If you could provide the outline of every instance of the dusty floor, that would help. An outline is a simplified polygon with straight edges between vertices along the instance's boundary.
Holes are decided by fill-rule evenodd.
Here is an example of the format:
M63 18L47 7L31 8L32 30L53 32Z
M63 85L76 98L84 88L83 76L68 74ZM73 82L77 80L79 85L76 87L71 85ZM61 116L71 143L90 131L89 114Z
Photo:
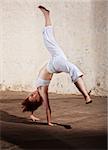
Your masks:
M29 113L22 113L21 109L21 105L22 99L28 94L23 92L22 93L12 92L2 92L0 95L0 112L1 116L0 118L1 128L0 126L1 132L0 130L1 136L0 134L1 141L0 145L2 150L20 150L24 149L29 150L44 150L42 149L51 150L89 150L107 150L107 98L103 97L96 97L92 96L93 103L86 105L84 101L82 96L66 95L60 95L50 94L50 102L52 110L52 119L55 124L54 128L46 125L46 121L45 112L42 105L35 113L41 120L38 122L33 123L29 118Z

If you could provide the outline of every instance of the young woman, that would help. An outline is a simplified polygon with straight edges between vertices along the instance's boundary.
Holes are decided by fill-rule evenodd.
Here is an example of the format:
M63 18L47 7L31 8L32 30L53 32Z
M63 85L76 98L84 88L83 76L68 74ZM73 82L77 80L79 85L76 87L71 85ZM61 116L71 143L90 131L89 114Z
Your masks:
M45 26L43 30L43 37L45 45L51 55L51 59L48 62L48 63L43 66L40 71L36 82L36 86L38 91L40 95L43 100L44 106L45 106L47 119L48 125L54 126L53 125L51 122L51 112L48 95L48 89L49 85L54 73L59 73L64 72L69 73L72 81L76 86L80 92L81 92L84 97L86 104L91 103L92 101L86 89L82 78L83 74L76 66L68 61L65 55L62 50L57 43L54 37L53 33L53 29L50 16L50 11L45 8L46 7L41 6L37 7L40 9L44 16L45 20ZM29 97L28 99L32 101L36 99L36 95L35 90ZM38 120L39 119L35 117L32 111L31 119L36 120Z

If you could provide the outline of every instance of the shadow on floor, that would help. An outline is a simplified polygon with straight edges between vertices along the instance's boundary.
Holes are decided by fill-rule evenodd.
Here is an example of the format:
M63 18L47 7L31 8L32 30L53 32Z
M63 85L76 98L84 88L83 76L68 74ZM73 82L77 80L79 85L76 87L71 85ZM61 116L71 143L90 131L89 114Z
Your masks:
M54 123L58 126L53 127L49 127L45 125L47 124L45 123L38 122L38 126L37 123L29 122L27 119L20 117L15 116L3 111L0 111L1 115L0 121L1 123L1 140L3 140L18 146L20 148L31 150L41 149L52 150L61 150L59 149L66 150L70 149L79 150L102 150L106 150L107 140L107 134L105 133L100 133L99 131L95 132L91 131L81 131L65 130L65 129L61 127L65 125ZM3 149L3 144L2 147Z
M47 123L45 122L38 122L40 121L33 122L32 120L25 118L12 115L7 112L0 110L1 118L0 120L3 121L17 123L31 124L31 125L35 124L33 125L47 125ZM72 128L71 125L57 123L53 122L53 124L63 127L66 129L71 129Z

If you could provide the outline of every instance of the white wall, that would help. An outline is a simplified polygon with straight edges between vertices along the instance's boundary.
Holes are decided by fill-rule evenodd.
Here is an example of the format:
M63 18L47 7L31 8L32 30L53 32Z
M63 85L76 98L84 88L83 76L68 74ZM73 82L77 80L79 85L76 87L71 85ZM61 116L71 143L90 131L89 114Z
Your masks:
M107 44L107 31L106 27L107 23L107 1L103 0L40 0L1 0L1 4L0 6L2 10L1 15L1 28L0 61L0 90L13 90L20 91L24 90L29 91L33 90L35 83L36 77L41 66L49 60L49 54L47 50L44 45L41 32L44 24L44 19L41 13L37 7L40 4L45 6L51 10L52 22L53 22L56 38L59 44L63 49L68 58L71 62L76 64L84 73L84 78L86 85L88 89L93 89L93 94L98 95L107 95L108 91L108 83L107 85L108 77L108 66L107 59L108 61ZM49 92L65 93L70 93L79 94L79 93L75 86L71 82L69 75L63 73L59 74L55 74L51 82Z

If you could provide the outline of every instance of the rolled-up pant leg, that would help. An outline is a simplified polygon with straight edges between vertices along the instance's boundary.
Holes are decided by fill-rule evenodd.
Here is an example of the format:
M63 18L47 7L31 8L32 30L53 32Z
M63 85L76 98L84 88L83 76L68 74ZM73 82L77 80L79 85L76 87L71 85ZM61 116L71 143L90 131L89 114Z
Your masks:
M56 68L57 72L62 72L69 73L70 76L73 83L74 82L75 83L80 76L83 76L83 74L78 67L67 60L65 60L62 58L58 57L56 60L55 64L54 62L54 67Z
M69 73L71 77L72 82L74 82L75 83L79 77L83 76L83 74L81 70L75 65L71 63L70 63L68 60L67 65L69 69Z

